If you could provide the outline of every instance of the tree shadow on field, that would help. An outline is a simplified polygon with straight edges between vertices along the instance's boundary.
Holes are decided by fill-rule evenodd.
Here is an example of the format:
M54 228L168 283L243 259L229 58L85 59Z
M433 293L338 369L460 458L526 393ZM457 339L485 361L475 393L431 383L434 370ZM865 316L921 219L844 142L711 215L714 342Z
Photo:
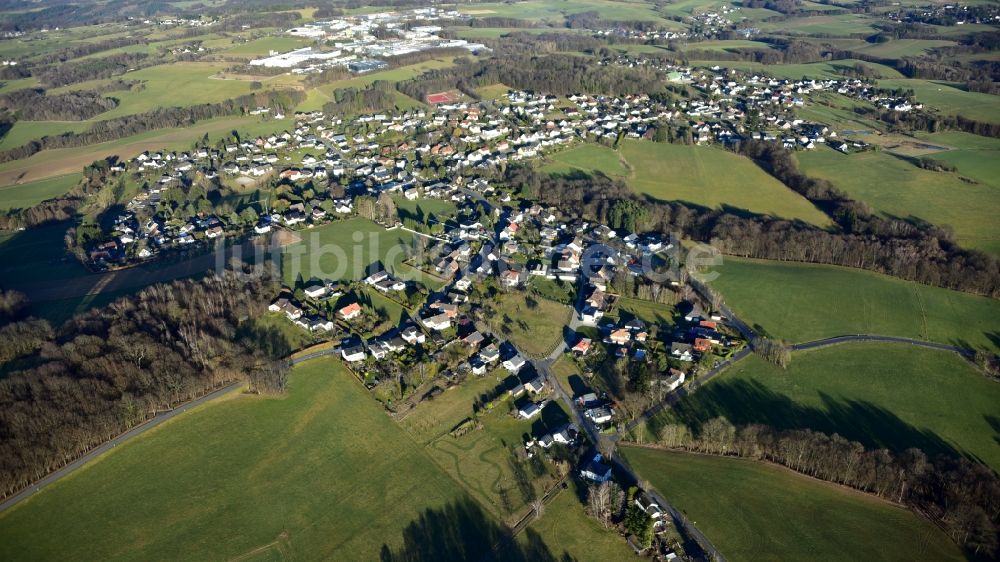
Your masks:
M993 437L994 441L1000 444L1000 417L989 415L983 416L987 422L996 433Z
M697 434L704 422L722 415L735 425L763 424L780 430L807 429L829 434L836 433L849 440L860 442L867 448L884 448L894 452L899 452L912 447L920 449L931 457L941 454L954 457L974 458L966 452L958 450L935 433L909 424L885 408L868 401L839 399L820 392L821 407L806 406L795 402L785 395L774 392L757 381L734 380L715 382L684 398L671 409L649 421L649 429L656 435L660 435L664 425L681 422ZM1000 428L999 418L995 427Z
M403 546L394 550L386 544L382 545L379 556L381 562L423 562L474 561L551 562L574 560L566 553L557 558L548 547L537 532L529 528L523 532L523 540L516 540L508 528L497 523L472 500L467 497L448 504L438 509L432 508L427 509L403 530Z

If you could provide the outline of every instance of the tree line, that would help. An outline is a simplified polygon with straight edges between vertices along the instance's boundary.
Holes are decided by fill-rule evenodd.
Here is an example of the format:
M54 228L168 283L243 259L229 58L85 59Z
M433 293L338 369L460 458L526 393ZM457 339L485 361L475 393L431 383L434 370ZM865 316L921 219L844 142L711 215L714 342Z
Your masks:
M0 329L0 360L20 358L15 366L0 382L0 491L7 496L151 416L231 382L247 379L255 392L280 392L285 385L286 369L283 359L262 353L258 341L282 337L256 325L253 319L263 314L264 303L277 289L271 278L243 276L230 271L198 281L186 280L148 287L134 297L122 298L105 307L77 315L55 331L45 321L30 319L13 322Z
M581 92L612 95L634 94L657 90L664 80L662 73L649 68L634 68L595 66L582 57L558 54L542 55L502 55L449 68L430 70L417 78L397 83L397 89L416 99L425 99L428 94L457 88L464 91L495 84L502 83L514 88L565 95Z
M618 202L631 199L643 204L635 225L638 232L678 233L694 240L710 243L725 254L763 259L831 264L873 271L925 284L994 297L1000 296L1000 265L996 258L977 251L966 250L955 244L947 233L933 227L874 217L862 204L847 199L822 183L809 181L798 184L779 172L775 177L788 179L796 189L822 209L832 212L837 223L845 226L840 230L827 230L802 222L746 213L738 214L680 203L651 200L638 195L623 182L600 175L585 174L552 176L524 166L513 165L503 173L509 185L520 186L525 196L585 219L610 224L613 208L627 210ZM794 156L789 153L788 168L797 172Z
M861 443L849 440L837 434L830 435L807 429L781 430L758 423L736 427L722 416L704 422L696 436L684 424L666 425L659 435L659 443L665 446L724 456L734 456L777 463L806 475L846 486L910 507L927 516L944 529L954 541L977 555L991 556L996 553L1000 528L1000 479L990 468L963 458L939 457L931 460L922 450L912 448L896 453L883 449L867 450Z
M123 138L155 129L189 126L198 121L229 115L241 114L260 106L288 108L294 107L304 101L306 94L298 90L276 90L250 94L219 102L184 107L160 108L148 112L99 121L83 132L67 132L59 135L43 137L29 142L24 145L0 152L0 163L28 157L42 150L83 146Z
M0 109L12 112L17 119L28 121L50 120L77 121L87 120L101 113L111 110L118 106L118 102L115 98L105 97L95 91L77 91L54 95L46 95L45 90L28 88L19 90L0 96Z
M43 69L34 70L32 74L46 87L53 88L90 80L103 79L123 74L128 71L151 61L149 54L145 53L122 53L100 58L88 59L75 62L53 64Z
M395 99L391 83L384 80L377 80L369 86L361 89L353 88L339 88L334 90L332 94L332 101L326 103L323 107L324 114L333 115L354 115L362 113L373 113L387 110L395 107Z

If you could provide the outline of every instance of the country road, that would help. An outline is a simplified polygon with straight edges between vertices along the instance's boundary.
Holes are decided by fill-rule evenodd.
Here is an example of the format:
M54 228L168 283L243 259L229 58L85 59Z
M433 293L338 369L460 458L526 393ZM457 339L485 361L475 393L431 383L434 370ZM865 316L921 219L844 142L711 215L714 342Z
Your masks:
M30 486L0 502L0 511L4 511L39 492L47 486L67 476L96 458L123 443L158 426L184 412L236 390L246 384L241 381L232 383L171 410L162 412L143 423L98 446L79 458L44 477Z

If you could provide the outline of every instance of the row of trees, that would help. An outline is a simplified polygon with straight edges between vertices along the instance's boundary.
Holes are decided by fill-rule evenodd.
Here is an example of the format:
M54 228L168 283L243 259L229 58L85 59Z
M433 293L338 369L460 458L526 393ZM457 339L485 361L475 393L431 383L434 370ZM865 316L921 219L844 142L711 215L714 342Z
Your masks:
M757 423L736 428L724 417L708 420L694 436L685 425L669 425L663 428L659 438L662 445L719 455L736 456L778 463L806 475L848 486L917 509L942 526L955 541L979 555L992 555L996 552L1000 519L1000 478L986 466L968 460L943 457L930 460L924 452L913 448L894 454L885 449L866 450L861 443L850 441L836 434L830 435L810 430L780 430Z
M45 322L31 319L8 324L3 330L0 360L17 357L30 366L10 372L0 382L0 491L7 496L143 420L229 382L247 379L255 392L281 392L285 379L284 362L260 351L261 328L252 321L263 313L264 301L276 292L277 285L266 277L251 277L229 272L196 281L187 280L147 287L137 295L75 317L53 333Z
M28 157L42 150L83 146L123 138L156 129L188 126L198 121L229 115L241 114L260 106L295 107L305 99L305 93L298 90L281 90L254 93L220 102L183 107L161 108L144 113L124 116L97 122L83 132L67 132L59 135L42 137L19 147L0 152L0 163Z

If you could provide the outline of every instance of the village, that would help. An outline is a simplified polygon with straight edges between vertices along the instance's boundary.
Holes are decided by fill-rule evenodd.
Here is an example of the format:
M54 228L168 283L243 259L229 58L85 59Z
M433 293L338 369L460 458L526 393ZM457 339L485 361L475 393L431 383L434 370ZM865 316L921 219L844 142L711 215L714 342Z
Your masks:
M362 115L352 120L312 112L296 113L293 129L178 152L144 153L127 162L113 163L111 172L131 177L142 186L109 231L93 239L86 253L91 266L99 269L141 263L167 253L227 236L263 235L274 227L293 228L309 227L356 214L356 197L401 196L409 200L436 198L468 206L492 196L501 204L510 203L511 191L491 185L489 181L510 162L540 159L581 141L614 145L625 137L700 144L732 145L746 139L778 141L788 150L813 150L822 145L846 154L873 148L861 139L841 136L828 125L797 118L795 110L806 105L811 96L832 94L865 101L896 112L919 111L923 106L879 90L862 79L794 80L769 78L715 67L709 71L669 65L642 58L621 57L602 64L653 66L678 85L690 85L703 95L670 103L647 96L608 97L577 94L565 98L539 93L512 91L495 102L463 100L403 111ZM198 199L183 191L193 185L240 189L264 187L281 191L272 199L248 202L236 215L220 216L206 199L196 207L180 203ZM455 221L439 226L438 234L469 236L469 229ZM283 119L280 108L250 108L249 113Z

